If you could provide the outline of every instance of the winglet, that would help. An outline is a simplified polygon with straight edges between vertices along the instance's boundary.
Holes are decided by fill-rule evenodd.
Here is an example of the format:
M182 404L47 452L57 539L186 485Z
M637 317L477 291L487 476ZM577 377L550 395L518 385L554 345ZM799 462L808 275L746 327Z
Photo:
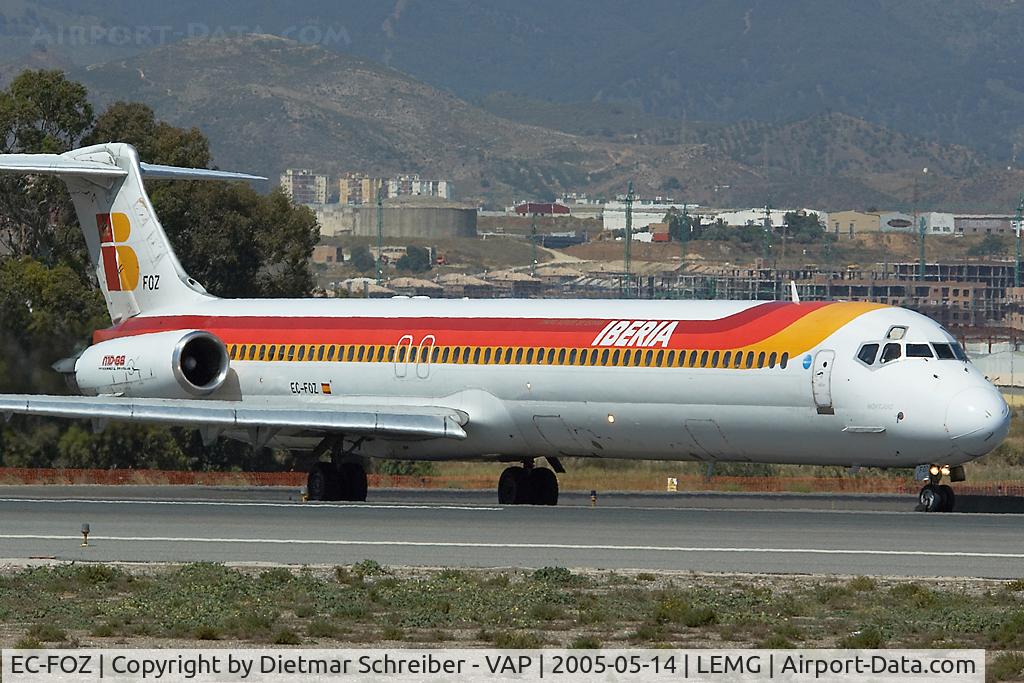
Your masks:
M797 286L794 280L791 280L791 298L793 303L800 303L800 300L797 289Z

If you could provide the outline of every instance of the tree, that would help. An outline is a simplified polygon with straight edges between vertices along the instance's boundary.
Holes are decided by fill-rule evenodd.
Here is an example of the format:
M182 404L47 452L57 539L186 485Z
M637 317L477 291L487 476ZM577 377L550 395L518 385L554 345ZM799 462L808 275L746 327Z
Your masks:
M401 271L416 273L421 273L430 270L432 266L430 252L426 248L410 245L406 249L406 254L399 258L396 264L396 268Z
M376 267L376 261L368 248L364 246L355 246L351 252L350 261L355 268L360 272L364 273L374 271Z
M77 145L92 126L93 112L83 85L67 80L60 71L25 71L16 77L7 89L0 92L0 153L62 153ZM0 248L15 256L29 256L51 264L63 261L76 263L78 267L85 268L84 251L74 218L73 208L63 183L51 177L1 176L0 181Z
M64 183L51 178L0 176L0 243L9 254L0 258L0 391L47 393L61 391L61 377L49 365L87 345L91 331L110 324ZM314 284L307 262L320 234L314 215L307 208L294 207L280 191L262 197L245 184L153 182L146 185L164 227L186 270L219 296L304 296ZM197 129L179 129L156 119L150 107L135 103L116 102L94 120L85 89L57 72L31 71L20 74L0 96L0 152L62 152L79 144L122 141L134 144L146 162L206 168L210 162L209 142ZM67 465L117 467L285 467L291 463L286 457L233 442L204 447L194 433L173 429L114 425L98 436L66 421L20 418L7 425L0 422L0 463L36 466Z
M799 243L808 243L820 240L824 237L825 231L817 213L787 212L784 216L784 222L787 227L787 231L790 238Z

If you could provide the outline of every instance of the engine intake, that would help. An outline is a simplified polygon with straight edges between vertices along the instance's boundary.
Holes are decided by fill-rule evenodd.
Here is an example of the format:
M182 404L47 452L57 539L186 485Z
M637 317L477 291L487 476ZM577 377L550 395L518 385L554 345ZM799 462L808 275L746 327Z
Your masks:
M172 357L172 368L177 379L186 390L197 395L206 395L218 389L226 380L229 368L229 357L225 346L221 340L208 332L195 331L187 334L176 344Z

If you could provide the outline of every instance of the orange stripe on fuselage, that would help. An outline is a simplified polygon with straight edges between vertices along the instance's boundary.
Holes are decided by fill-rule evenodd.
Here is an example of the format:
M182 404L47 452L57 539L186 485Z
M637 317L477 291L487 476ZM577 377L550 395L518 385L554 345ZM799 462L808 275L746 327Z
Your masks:
M590 348L598 335L613 319L511 318L449 318L240 316L156 316L133 318L117 326L94 333L94 342L172 330L201 329L215 334L228 344L352 344L391 345L408 333L418 340L427 335L434 335L437 345ZM677 326L667 346L659 344L655 348L692 350L767 349L797 353L809 349L859 315L883 306L879 304L813 302L804 303L769 302L753 306L738 313L713 320L675 320Z

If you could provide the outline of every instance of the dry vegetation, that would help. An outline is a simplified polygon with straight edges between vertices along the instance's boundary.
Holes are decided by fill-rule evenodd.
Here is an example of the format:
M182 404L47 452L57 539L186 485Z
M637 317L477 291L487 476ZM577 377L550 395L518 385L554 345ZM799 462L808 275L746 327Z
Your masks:
M214 564L151 567L95 565L56 565L6 570L0 577L0 646L179 646L255 644L343 646L490 646L506 648L563 647L828 647L987 648L993 653L991 676L1010 677L1021 675L1021 658L1003 652L1024 649L1024 582L962 579L914 580L856 577L786 576L594 571L576 572L557 567L529 570L390 569L366 559L352 566L309 568L236 569Z

